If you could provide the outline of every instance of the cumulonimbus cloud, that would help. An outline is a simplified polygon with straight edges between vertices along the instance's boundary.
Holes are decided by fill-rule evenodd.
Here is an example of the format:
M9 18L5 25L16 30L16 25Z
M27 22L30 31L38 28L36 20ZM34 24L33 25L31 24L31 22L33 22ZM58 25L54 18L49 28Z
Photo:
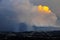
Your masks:
M32 26L38 26L36 27L45 26L56 26L57 18L57 16L55 15L56 14L51 11L50 14L48 14L44 12L38 12L38 6L36 6L29 2L31 1L27 0L9 0L7 1L8 0L2 2L2 3L4 6L4 8L11 10L16 12L16 18L13 20L17 19L16 22L19 23L26 23L28 26L28 28L32 28ZM15 15L15 14L14 13L14 15Z
M37 8L39 7L37 6L32 6L34 5L30 3L29 0L24 0L26 1L22 0L21 4L19 1L19 0L15 1L14 3L14 1L12 2L13 4L14 9L17 10L18 13L19 11L18 15L19 13L18 18L20 22L24 22L30 25L35 25L39 26L37 25L42 26L52 26L56 25L57 18L55 14L52 12L49 14L44 13L46 12L38 12ZM22 10L22 14L21 12Z

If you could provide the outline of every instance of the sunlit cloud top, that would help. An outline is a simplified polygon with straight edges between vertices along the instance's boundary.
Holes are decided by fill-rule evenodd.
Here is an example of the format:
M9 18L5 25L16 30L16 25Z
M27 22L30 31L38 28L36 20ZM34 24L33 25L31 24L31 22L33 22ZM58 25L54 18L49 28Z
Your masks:
M46 6L38 5L38 11L40 12L51 13L51 11L48 6Z

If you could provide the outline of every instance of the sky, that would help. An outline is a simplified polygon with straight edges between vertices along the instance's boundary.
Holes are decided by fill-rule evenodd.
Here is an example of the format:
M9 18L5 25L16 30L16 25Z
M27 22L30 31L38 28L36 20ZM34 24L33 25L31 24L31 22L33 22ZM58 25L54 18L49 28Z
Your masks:
M0 29L2 31L6 30L7 31L9 30L9 31L12 31L13 30L13 31L19 31L19 25L20 23L25 23L28 27L27 26L28 30L33 30L32 26L37 26L37 27L49 27L49 26L52 26L52 27L60 27L60 0L2 0L0 1ZM38 7L38 5L48 6L50 10L52 11L50 14L47 14L45 12L38 12L37 7ZM45 13L45 14L44 13Z

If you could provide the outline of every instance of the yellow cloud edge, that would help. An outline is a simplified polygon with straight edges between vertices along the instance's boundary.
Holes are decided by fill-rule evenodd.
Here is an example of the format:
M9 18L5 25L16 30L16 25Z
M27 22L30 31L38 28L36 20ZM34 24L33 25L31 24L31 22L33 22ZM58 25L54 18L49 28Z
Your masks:
M48 6L46 6L38 5L38 11L40 12L51 13L51 11Z

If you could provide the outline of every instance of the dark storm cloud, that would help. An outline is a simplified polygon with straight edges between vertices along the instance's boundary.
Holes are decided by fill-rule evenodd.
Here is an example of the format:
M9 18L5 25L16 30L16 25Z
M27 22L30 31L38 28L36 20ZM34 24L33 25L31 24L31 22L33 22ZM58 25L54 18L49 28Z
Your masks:
M1 3L0 6L0 31L18 31L18 26L17 21L16 12L14 12L14 11L10 9L11 5L10 7L5 5ZM8 7L9 7L9 8L8 9ZM16 26L17 26L17 27L16 28Z

